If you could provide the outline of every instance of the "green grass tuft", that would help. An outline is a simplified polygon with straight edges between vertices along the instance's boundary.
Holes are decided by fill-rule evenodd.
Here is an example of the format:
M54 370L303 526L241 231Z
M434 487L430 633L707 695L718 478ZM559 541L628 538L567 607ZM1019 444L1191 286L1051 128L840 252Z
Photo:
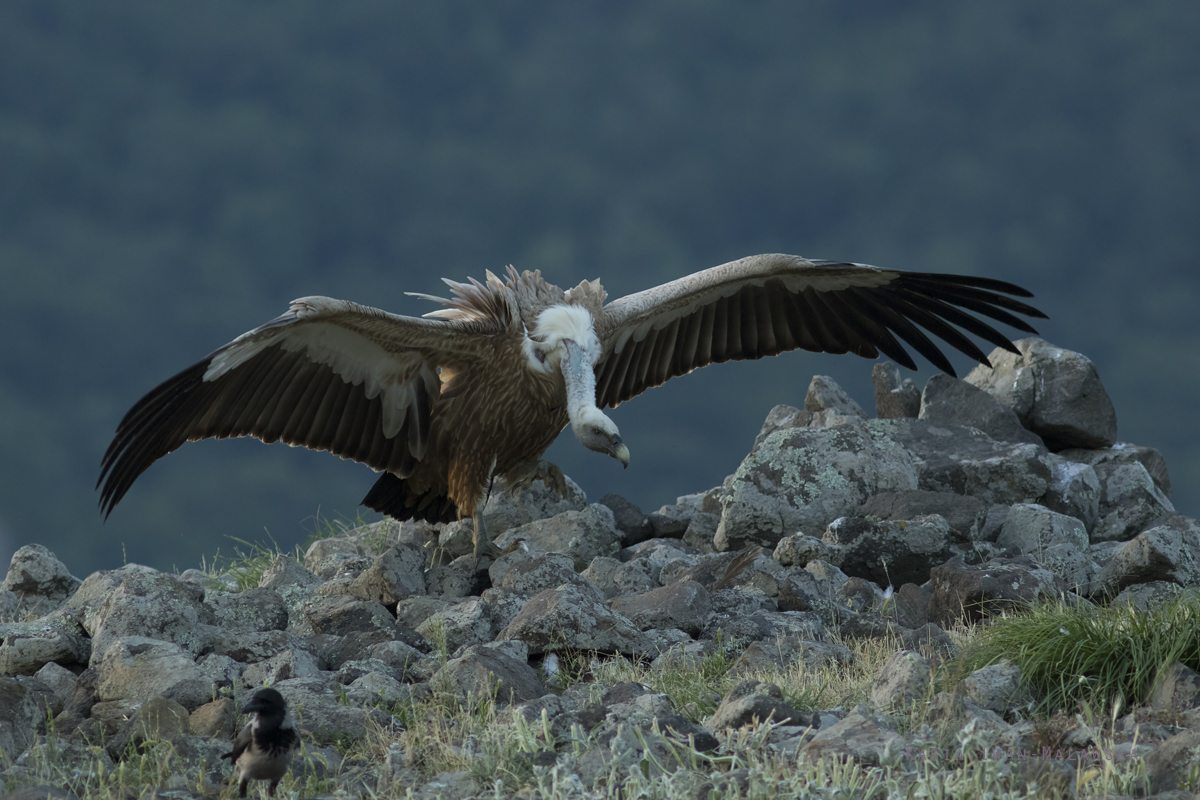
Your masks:
M1146 612L1124 603L1105 607L1083 605L1068 606L1060 602L1040 605L994 619L991 624L981 629L960 659L963 675L1006 658L1019 666L1023 679L1041 698L1045 712L1074 711L1083 703L1097 709L1110 708L1115 701L1127 706L1143 704L1152 692L1154 681L1160 669L1176 661L1200 671L1200 597L1190 594L1173 598Z

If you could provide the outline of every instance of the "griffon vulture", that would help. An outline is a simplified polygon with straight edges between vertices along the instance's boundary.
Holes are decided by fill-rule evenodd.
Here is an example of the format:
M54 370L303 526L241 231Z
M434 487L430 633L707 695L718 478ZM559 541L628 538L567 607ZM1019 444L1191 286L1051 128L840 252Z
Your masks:
M482 505L496 477L511 487L529 479L544 452L568 423L583 446L629 465L629 451L612 420L602 412L676 376L716 362L758 358L796 349L876 358L880 352L911 369L916 366L898 339L953 376L952 365L918 325L984 365L987 358L962 330L1016 353L1010 340L971 312L1033 334L1035 329L1014 314L1045 318L1042 312L1014 298L1032 295L1016 285L988 278L908 272L771 254L743 258L608 303L599 281L585 281L566 292L530 271L463 284L449 281L452 299L415 295L446 306L417 319L349 302L322 297L296 299L285 314L243 335L153 389L124 416L102 460L100 506L106 518L143 470L189 440L246 436L331 452L382 473L362 504L395 518L444 522L473 517L475 555L496 553L483 524Z

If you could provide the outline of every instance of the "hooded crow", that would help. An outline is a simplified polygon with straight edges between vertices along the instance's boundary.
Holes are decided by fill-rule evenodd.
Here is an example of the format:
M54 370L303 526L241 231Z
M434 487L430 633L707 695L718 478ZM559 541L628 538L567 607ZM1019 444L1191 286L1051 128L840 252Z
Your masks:
M277 786L286 772L293 754L300 744L299 734L287 710L287 703L276 689L266 688L256 691L249 704L240 710L242 714L252 714L251 720L235 739L232 751L221 756L231 760L239 769L239 797L245 798L249 780L269 780L269 795L274 796Z

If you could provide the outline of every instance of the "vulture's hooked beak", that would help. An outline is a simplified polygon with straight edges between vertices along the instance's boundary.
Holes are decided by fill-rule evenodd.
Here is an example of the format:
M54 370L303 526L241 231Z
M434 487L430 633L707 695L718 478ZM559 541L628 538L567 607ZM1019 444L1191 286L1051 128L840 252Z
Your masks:
M628 447L624 444L619 435L613 437L612 443L613 447L609 451L611 456L618 460L623 466L623 468L627 468L630 460L630 455Z

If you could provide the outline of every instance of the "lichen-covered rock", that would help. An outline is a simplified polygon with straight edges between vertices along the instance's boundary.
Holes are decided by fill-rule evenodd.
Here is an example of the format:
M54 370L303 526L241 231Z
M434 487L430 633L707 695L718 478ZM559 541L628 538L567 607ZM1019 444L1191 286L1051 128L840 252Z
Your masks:
M807 427L812 423L813 413L809 411L782 404L773 407L768 413L754 441L752 449L759 447L764 440L777 431L790 429Z
M130 748L141 750L147 742L157 740L172 742L189 733L190 727L190 715L188 710L178 703L163 696L155 696L148 699L140 705L135 712L116 734L104 743L108 752L114 759L120 759Z
M876 707L884 711L903 710L925 697L931 686L931 671L928 659L919 653L902 650L892 655L884 665L879 676L872 686L870 697Z
M525 661L514 658L497 648L476 645L468 647L462 655L449 661L438 672L434 679L444 682L456 696L465 701L471 697L476 702L494 698L497 703L506 705L535 699L547 693L538 678L537 674Z
M62 604L80 586L81 581L73 576L62 562L47 548L39 544L30 544L20 548L13 554L8 571L1 588L13 592L17 599L19 606L36 615L44 614Z
M1161 516L1175 512L1173 504L1154 483L1144 465L1139 462L1127 463L1105 463L1095 468L1102 487L1102 492L1099 507L1099 519L1091 534L1092 541L1125 541L1136 535Z
M393 545L375 559L370 567L355 578L348 588L349 594L378 603L386 607L394 607L401 599L426 593L425 569L425 552L415 544L398 543Z
M952 540L960 542L968 542L977 539L986 519L988 506L976 497L946 492L919 490L902 492L885 492L874 495L863 504L853 516L876 517L886 520L912 520L918 517L936 514L944 518L949 526Z
M601 556L594 559L580 576L601 591L607 599L649 591L659 586L657 578L658 571L648 559L638 559L627 562L622 562L614 558Z
M488 570L494 587L513 590L531 595L543 590L565 584L571 584L586 592L591 593L599 600L605 599L603 592L576 572L574 559L569 555L557 552L539 553L519 549L499 557Z
M935 423L971 427L982 431L997 441L1044 444L1039 436L1023 427L1015 412L988 393L965 381L943 374L937 374L929 379L922 395L919 418Z
M864 578L882 586L911 582L920 584L928 580L930 567L944 561L949 555L949 526L944 518L936 514L905 521L872 522L862 518L844 517L833 521L826 529L822 540L841 549L840 568L848 575Z
M815 612L787 611L773 612L760 610L749 614L724 614L714 613L710 617L703 635L707 638L715 639L719 637L722 641L747 643L764 640L772 640L789 635L808 640L820 639L824 629L821 619Z
M314 654L304 648L288 648L265 660L247 666L240 675L239 684L244 688L251 688L274 685L285 680L316 677L321 674L320 663Z
M378 710L345 705L342 701L346 696L344 688L334 682L323 677L307 677L281 681L273 686L284 696L290 708L302 708L304 712L304 728L316 743L323 744L339 741L361 739L374 724L386 730L396 727L396 721L390 715Z
M549 589L534 595L500 633L496 640L520 640L528 644L530 654L540 654L563 648L571 648L629 655L649 655L654 651L649 639L627 618L611 610L592 595L568 584L556 589Z
M653 536L654 530L646 514L635 504L625 498L613 493L608 493L599 500L600 504L607 506L613 512L615 525L623 535L623 540L627 546L645 541Z
M933 591L929 603L930 620L946 625L964 617L973 620L1010 608L1031 603L1043 598L1054 598L1067 590L1060 579L1026 556L1010 559L995 559L979 565L968 565L957 557L931 570L930 579Z
M605 505L593 504L580 511L567 511L550 518L537 520L509 530L495 539L495 544L503 550L518 541L524 541L532 553L562 553L571 557L576 571L582 571L597 555L613 556L620 550L622 533L616 527L612 511Z
M1108 447L1116 441L1117 423L1115 410L1100 381L1094 364L1083 355L1056 347L1041 339L1031 337L1015 342L1019 355L997 347L988 357L993 367L979 365L968 374L966 381L989 393L1014 411L1025 427L1039 434L1051 449Z
M1091 465L1071 460L1059 454L1052 454L1048 457L1052 473L1046 493L1039 503L1051 510L1080 520L1090 534L1100 517L1101 486L1099 478Z
M44 733L48 709L52 716L63 710L63 704L49 687L34 678L28 677L0 677L0 751L12 758L24 751L35 739L38 733Z
M796 636L783 636L776 639L753 642L746 648L731 669L731 674L747 674L778 669L785 669L798 662L802 662L806 671L814 672L830 664L842 665L850 663L853 654L844 645L803 639Z
M192 711L212 699L212 685L187 651L173 643L137 636L115 638L103 652L95 666L98 674L97 693L101 701L125 701L161 695Z
M729 491L723 499L721 518L713 544L720 551L736 550L752 544L773 548L786 533L798 531L812 532L822 529L835 518L852 513L870 496L881 491L898 491L918 488L916 464L912 454L870 423L854 423L826 429L786 429L770 435L745 459L728 482Z
M1100 572L1098 582L1105 593L1113 595L1129 586L1157 581L1167 581L1185 586L1200 586L1200 524L1188 517L1173 515L1154 527L1144 531L1122 546Z
M568 476L562 475L565 494L561 494L552 477L549 481L540 477L532 479L526 487L507 492L504 487L492 492L484 509L485 522L488 530L494 538L511 529L539 520L550 518L568 511L583 511L587 506L587 494Z
M805 397L804 406L805 410L815 414L822 411L831 411L844 416L854 416L864 419L868 416L859 404L851 398L839 384L828 376L817 375L812 378Z
M355 631L386 630L394 627L394 620L383 606L375 602L365 600L349 595L340 594L329 597L323 597L305 608L305 614L310 624L317 633L327 633L341 636Z
M85 611L84 624L93 641L93 661L115 640L125 637L139 637L152 632L155 639L175 643L194 656L209 648L217 635L215 614L203 603L203 592L198 587L162 573L148 571L128 573L90 615Z
M695 636L702 631L712 608L708 591L700 584L694 581L679 581L641 594L619 597L610 602L610 606L613 610L631 620L635 625L644 630L651 629L676 628Z
M1090 542L1083 521L1050 510L1038 504L1014 504L1010 508L995 543L1015 554L1028 554L1034 556L1048 548L1057 545L1070 545L1083 552Z
M91 653L91 642L84 637L71 634L58 627L40 622L23 623L0 623L0 675L33 675L51 662L65 666L82 666L88 663Z
M800 749L799 756L804 762L812 763L831 758L840 760L853 759L859 764L869 767L880 766L886 754L902 752L905 741L896 731L893 724L882 715L870 712L867 708L860 706L844 718L830 727L819 730L812 740Z
M1171 482L1167 465L1161 453L1155 448L1122 442L1118 442L1109 447L1097 449L1071 448L1060 451L1058 455L1071 461L1096 467L1105 464L1120 464L1141 463L1147 470L1155 484L1169 499L1171 495Z
M274 589L252 588L238 593L219 595L206 600L206 604L212 609L218 625L225 630L233 631L244 630L255 631L286 630L288 622L288 612L282 597Z
M809 726L817 722L817 718L812 713L798 710L784 702L782 691L777 685L749 680L735 685L725 696L716 710L704 723L704 727L714 731L729 728L737 729L746 726L756 726L767 722Z
M1151 795L1181 789L1190 776L1200 765L1200 730L1193 729L1179 732L1159 745L1145 759L1147 793Z
M1181 712L1200 707L1200 673L1177 661L1162 667L1156 677L1149 702L1150 707L1170 712Z
M1010 660L1004 659L996 663L980 668L964 678L958 691L981 706L1003 717L1014 711L1021 712L1027 710L1035 700L1029 689L1022 684L1020 668Z
M781 538L774 551L773 558L783 566L804 566L811 561L819 559L835 565L840 564L843 556L843 550L839 545L829 543L823 539L801 533L797 533Z
M485 644L493 640L495 629L488 606L479 598L471 598L434 613L417 626L417 631L428 640L433 641L443 637L447 652L453 653L466 646Z

